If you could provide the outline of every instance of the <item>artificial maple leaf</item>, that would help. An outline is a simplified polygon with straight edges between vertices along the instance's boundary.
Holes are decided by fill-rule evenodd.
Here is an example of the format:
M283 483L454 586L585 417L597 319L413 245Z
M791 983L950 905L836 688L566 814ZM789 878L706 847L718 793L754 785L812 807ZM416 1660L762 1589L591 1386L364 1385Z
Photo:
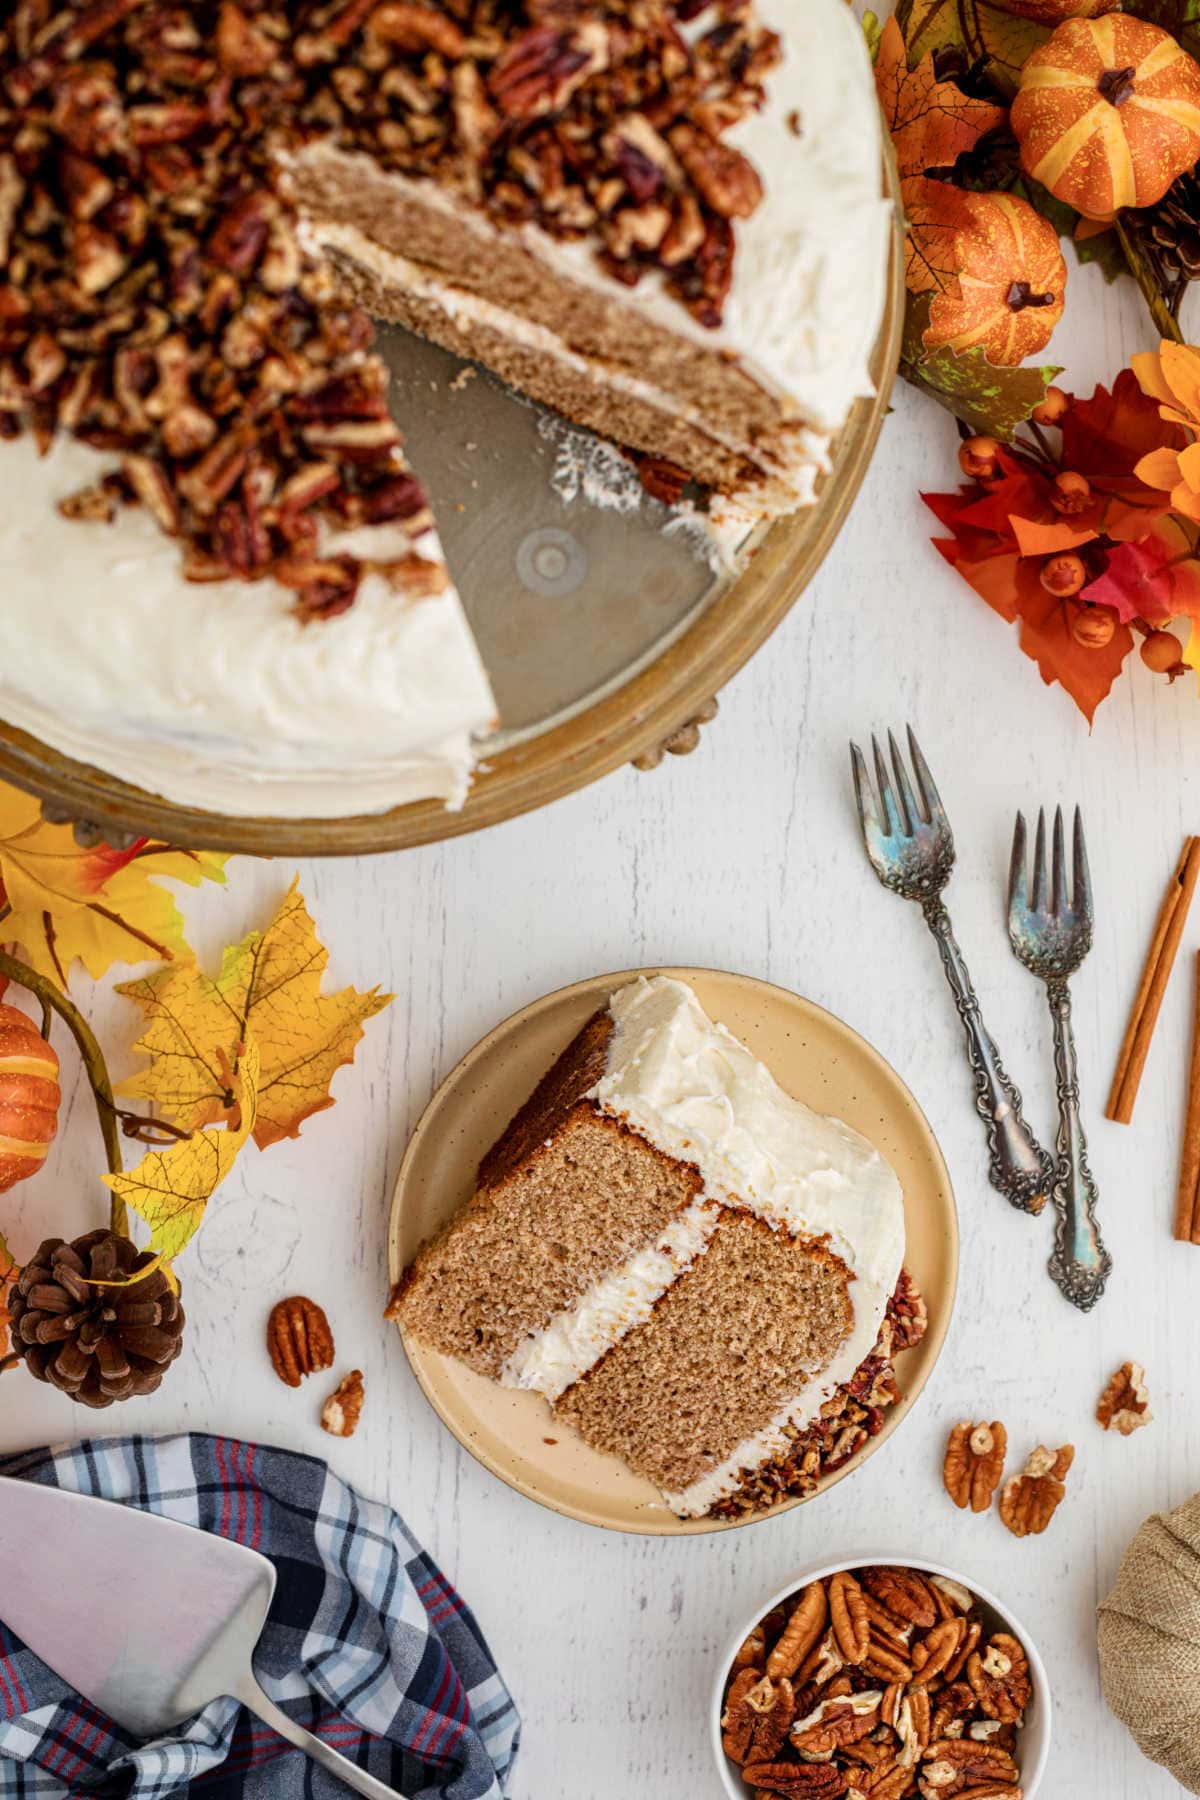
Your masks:
M70 827L45 823L36 798L0 783L0 909L9 908L3 919L3 937L21 945L29 964L63 988L76 958L98 979L116 962L169 961L186 948L181 916L171 895L154 877L164 877L194 886L205 880L224 881L225 855L179 849L143 839L118 852L105 845L85 850L76 843Z
M1050 36L1050 25L1011 14L1000 0L899 0L895 16L913 62L940 52L959 51L963 64L1010 99L1019 85L1020 71L1027 57Z
M241 1046L236 1068L231 1072L229 1122L224 1128L201 1130L163 1150L151 1150L131 1172L103 1177L111 1190L151 1227L150 1250L168 1267L190 1240L201 1223L208 1200L229 1171L255 1126L260 1061L258 1047L251 1038Z
M948 182L931 178L931 171L946 171L988 131L1003 123L1004 108L965 94L954 82L937 80L931 51L910 71L904 38L894 17L886 22L881 33L875 71L880 102L895 151L908 230L906 240L906 282L911 293L938 292L953 278L956 233L970 221L964 194Z
M1053 365L1028 368L1003 368L991 366L980 349L969 350L960 355L949 349L928 351L922 341L929 322L931 295L908 296L900 366L903 378L932 397L966 424L973 433L985 433L1006 441L1027 420L1061 370Z
M1160 419L1157 399L1143 391L1131 369L1119 372L1111 391L1099 384L1089 398L1075 397L1061 423L1063 466L1085 473L1094 486L1100 480L1110 485L1126 479L1131 497L1151 506L1160 505L1160 496L1148 491L1143 483L1132 478L1137 464L1143 457L1162 446L1179 450L1189 442L1186 433L1178 426Z
M1155 523L1151 532L1137 540L1118 543L1106 552L1104 572L1082 591L1082 599L1109 607L1123 623L1138 619L1155 626L1181 616L1200 617L1200 564L1194 553L1195 548L1180 522L1169 517Z
M394 996L349 987L324 997L319 989L328 958L294 880L271 925L226 950L215 982L193 962L159 971L117 989L137 1002L147 1015L147 1025L136 1046L151 1059L147 1067L121 1084L119 1094L144 1098L177 1126L191 1130L225 1117L230 1103L229 1071L235 1064L238 1043L253 1036L261 1055L255 1140L260 1149L298 1132L304 1119L334 1103L328 1087L337 1068L352 1060L365 1020L382 1010Z
M8 1248L2 1235L0 1235L0 1362L6 1356L10 1343L8 1297L20 1274L20 1269Z

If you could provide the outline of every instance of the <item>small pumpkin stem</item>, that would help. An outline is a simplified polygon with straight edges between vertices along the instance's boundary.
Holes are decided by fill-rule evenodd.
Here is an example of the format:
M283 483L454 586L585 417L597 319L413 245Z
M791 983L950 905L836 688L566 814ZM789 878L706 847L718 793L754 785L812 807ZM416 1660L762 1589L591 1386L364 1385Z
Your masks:
M1134 230L1129 229L1119 212L1114 219L1114 228L1128 268L1142 293L1153 321L1161 337L1182 345L1184 339L1180 326L1165 297L1149 259Z
M1027 307L1042 307L1054 304L1055 296L1050 292L1034 293L1027 281L1013 281L1006 294L1006 303L1012 311L1017 312Z
M83 1016L68 998L49 979L0 948L0 974L32 993L45 1011L50 1009L62 1018L74 1037L94 1096L109 1172L117 1176L124 1171L117 1124L117 1111L105 1060L98 1041ZM128 1214L124 1203L115 1193L112 1197L110 1228L119 1235L128 1236Z
M1133 96L1135 89L1135 67L1130 66L1120 69L1106 69L1097 80L1097 87L1101 97L1115 107L1119 107Z

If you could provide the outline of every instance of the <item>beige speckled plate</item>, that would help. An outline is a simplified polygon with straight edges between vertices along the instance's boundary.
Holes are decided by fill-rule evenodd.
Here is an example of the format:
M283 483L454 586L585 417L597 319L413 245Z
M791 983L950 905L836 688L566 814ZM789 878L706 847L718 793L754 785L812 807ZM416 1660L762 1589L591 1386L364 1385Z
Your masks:
M949 1321L957 1278L958 1222L948 1171L927 1120L897 1074L863 1039L830 1013L790 992L744 975L675 967L596 976L546 996L504 1021L471 1050L439 1087L413 1134L399 1172L390 1220L389 1261L393 1283L425 1240L443 1225L471 1194L478 1161L580 1026L626 980L662 972L690 983L705 1009L746 1043L787 1090L820 1111L838 1115L869 1138L891 1161L904 1187L907 1240L906 1262L928 1303L929 1329L922 1343L896 1361L904 1398L886 1414L883 1429L855 1458L821 1484L821 1492L852 1471L894 1431L918 1396L938 1357ZM428 1400L455 1436L485 1467L527 1497L581 1521L619 1530L661 1535L691 1534L730 1528L729 1521L676 1519L651 1485L616 1460L589 1448L553 1418L540 1395L503 1389L402 1334L411 1366ZM772 1513L802 1503L790 1499Z

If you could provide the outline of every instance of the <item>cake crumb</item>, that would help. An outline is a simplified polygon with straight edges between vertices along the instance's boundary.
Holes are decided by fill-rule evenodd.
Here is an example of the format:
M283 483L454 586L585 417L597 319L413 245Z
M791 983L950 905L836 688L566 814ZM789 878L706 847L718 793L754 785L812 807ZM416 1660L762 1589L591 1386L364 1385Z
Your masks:
M792 134L798 138L802 136L802 125L800 115L797 109L793 109L787 116L786 122L788 127Z
M463 390L471 379L478 373L474 365L466 364L452 380L449 385L451 391L459 392Z

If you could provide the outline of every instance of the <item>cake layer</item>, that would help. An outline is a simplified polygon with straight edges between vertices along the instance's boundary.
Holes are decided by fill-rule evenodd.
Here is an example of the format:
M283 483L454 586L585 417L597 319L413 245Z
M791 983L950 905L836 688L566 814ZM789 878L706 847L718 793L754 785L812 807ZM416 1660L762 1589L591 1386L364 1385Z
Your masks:
M816 1244L775 1232L759 1219L725 1210L705 1253L670 1287L645 1323L637 1326L558 1400L555 1415L570 1424L595 1448L614 1454L665 1491L680 1492L711 1473L750 1432L762 1427L831 1360L850 1334L853 1316L847 1271L840 1259Z
M583 1095L600 1067L610 1026L602 1015L584 1027L484 1159L475 1195L446 1231L419 1254L405 1278L398 1301L400 1319L422 1341L497 1380L526 1340L545 1330L684 1215L697 1197L699 1178L691 1165L671 1159L603 1113ZM511 1385L534 1385L520 1380L512 1365Z
M430 795L460 806L473 764L472 733L488 728L495 710L487 678L432 530L418 543L421 553L437 566L443 591L414 596L369 573L350 611L305 623L295 610L296 595L273 580L196 582L184 579L178 545L143 506L121 506L111 522L61 519L56 505L116 467L117 459L63 435L43 457L27 433L3 448L4 502L0 533L0 711L9 722L77 758L181 803L239 815L336 816L380 809ZM329 535L322 549L387 559L393 539L387 527ZM393 550L404 553L410 541L401 534Z

